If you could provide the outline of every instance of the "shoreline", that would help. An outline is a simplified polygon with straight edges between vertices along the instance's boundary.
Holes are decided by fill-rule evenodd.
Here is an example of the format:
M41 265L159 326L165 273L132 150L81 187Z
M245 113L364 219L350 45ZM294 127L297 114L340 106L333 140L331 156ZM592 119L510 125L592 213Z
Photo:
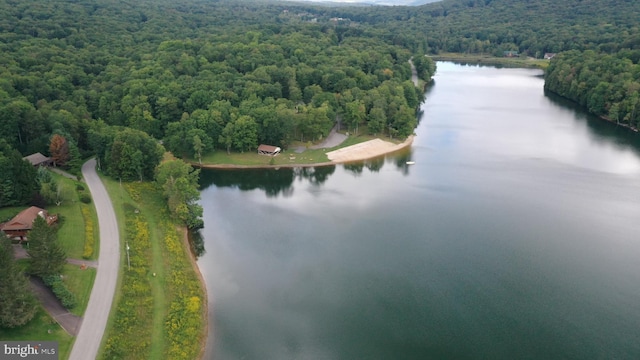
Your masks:
M508 58L510 57L498 57L485 54L475 54L443 53L445 54L431 55L426 55L434 61L445 61L457 63L482 65L511 67L520 68L528 68L545 69L548 65L548 61L544 61L540 59L532 59L516 57Z
M364 161L388 155L407 148L412 145L415 135L409 135L402 143L396 144L379 139L375 139L328 152L327 156L335 156L334 159L327 162L298 164L264 165L219 164L201 164L192 162L188 163L195 168L227 170L240 169L267 169L311 167L330 166Z
M186 252L187 252L187 256L192 267L198 278L203 290L203 314L205 321L203 334L202 335L200 351L197 358L199 360L203 360L206 353L208 335L210 331L209 314L209 304L208 293L205 281L197 261L197 256L193 253L189 239L189 230L184 226L180 226L176 229L182 233L182 242Z

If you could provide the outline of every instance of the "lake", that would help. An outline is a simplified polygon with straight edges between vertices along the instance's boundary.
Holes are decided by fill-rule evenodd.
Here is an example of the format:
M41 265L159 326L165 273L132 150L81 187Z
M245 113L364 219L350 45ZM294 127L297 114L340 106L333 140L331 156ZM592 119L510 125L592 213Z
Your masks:
M207 359L601 359L640 359L640 147L637 134L592 117L563 100L544 93L540 70L467 66L440 61L434 83L427 92L413 146L409 151L360 164L325 168L202 172L205 252L198 262L208 288L211 331Z

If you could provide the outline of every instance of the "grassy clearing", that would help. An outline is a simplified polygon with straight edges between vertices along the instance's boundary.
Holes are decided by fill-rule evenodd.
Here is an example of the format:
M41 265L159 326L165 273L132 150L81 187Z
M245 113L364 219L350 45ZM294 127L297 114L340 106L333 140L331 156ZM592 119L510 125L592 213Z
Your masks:
M122 269L112 316L108 325L106 340L98 358L111 358L128 359L149 358L194 359L199 352L203 340L205 319L202 315L204 292L189 260L187 251L177 235L175 224L169 217L163 197L151 183L121 183L102 177L112 199L119 224L123 225L120 230L123 240L129 235L131 270L128 270L126 252L123 247ZM142 240L141 234L147 234L148 240Z
M442 53L438 55L431 56L432 59L438 61L452 61L457 62L478 64L495 65L508 67L531 68L547 69L549 62L549 60L524 57L515 57L511 58L490 56L492 55L478 54L450 53Z
M398 143L399 139L392 139L381 136L366 135L367 131L366 127L362 127L358 130L361 135L355 136L351 135L341 144L333 148L321 149L309 149L310 143L295 142L291 144L289 149L285 150L275 157L260 155L255 152L235 153L228 154L224 151L218 150L212 153L207 154L202 157L202 163L206 165L231 165L254 166L278 166L305 165L325 163L330 161L325 153L335 150L378 138L396 143ZM299 147L307 147L303 152L296 152L295 149ZM193 164L197 163L197 159L186 159Z
M58 342L60 359L67 359L70 354L73 337L66 333L46 312L40 305L39 308L33 320L24 326L16 329L4 329L0 328L0 341L24 341L28 340L39 341L54 341Z
M75 265L68 264L64 266L63 273L65 277L64 281L69 289L76 297L78 304L76 307L71 310L71 313L80 316L84 315L89 299L97 271L93 268L82 269Z
M56 213L60 215L61 219L58 234L58 238L60 242L65 249L69 258L81 259L83 254L85 242L85 223L81 208L82 203L79 200L79 191L76 190L78 185L85 187L82 192L89 193L85 185L52 172L53 177L62 189L62 202L60 206L50 206L47 210L51 213ZM91 203L90 206L90 212L93 222L97 225L97 218L94 207ZM99 252L95 251L92 257L94 260ZM98 249L97 240L94 240L96 244L93 248Z

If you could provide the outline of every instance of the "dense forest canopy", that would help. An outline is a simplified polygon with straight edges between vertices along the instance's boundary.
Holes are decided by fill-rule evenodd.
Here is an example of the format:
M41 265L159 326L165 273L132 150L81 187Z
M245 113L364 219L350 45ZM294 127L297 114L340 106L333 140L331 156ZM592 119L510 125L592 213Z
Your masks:
M411 134L416 125L415 113L424 93L412 83L409 61L412 57L420 78L428 82L436 67L424 54L446 51L501 54L505 51L517 51L524 56L541 57L548 52L576 51L552 60L548 88L589 106L594 112L637 124L633 94L638 85L637 66L640 56L640 1L575 0L447 0L416 7L341 6L329 7L310 3L191 0L176 2L165 0L142 0L137 2L0 0L0 119L0 140L4 141L2 157L9 160L13 148L23 155L64 150L65 165L77 169L83 156L97 154L109 174L126 179L150 179L164 147L178 156L197 158L209 151L252 151L260 142L285 147L295 141L310 142L324 137L337 120L349 129L365 128L370 133L402 137ZM558 76L578 69L589 69L588 80L572 86L576 77ZM24 190L13 189L16 199L1 195L6 203L25 202ZM601 60L604 68L612 66L624 72L610 75L594 64ZM585 91L606 89L608 95L601 99ZM583 51L587 51L590 66L582 66Z
M572 51L561 53L551 63L546 74L545 89L549 90L574 101L585 107L591 112L614 122L638 129L640 125L640 64L634 63L622 51L613 55L598 53L589 50L584 52Z
M408 136L415 126L415 111L422 93L410 82L411 70L408 61L413 54L408 49L387 42L368 29L348 26L327 18L319 19L312 12L315 8L231 2L193 1L176 3L165 1L143 1L133 4L92 1L63 2L7 1L0 2L0 48L4 65L0 87L0 136L23 153L46 152L52 134L65 135L72 147L86 153L98 151L103 161L113 156L109 144L93 143L88 130L97 119L109 126L123 126L144 132L159 140L163 139L168 149L181 156L222 148L247 151L263 142L286 147L293 139L304 141L314 140L326 135L337 118L344 118L348 126L369 122L371 131L400 136ZM418 61L419 75L427 81L436 69L432 62ZM145 171L128 171L126 178L135 178L134 173L149 174Z

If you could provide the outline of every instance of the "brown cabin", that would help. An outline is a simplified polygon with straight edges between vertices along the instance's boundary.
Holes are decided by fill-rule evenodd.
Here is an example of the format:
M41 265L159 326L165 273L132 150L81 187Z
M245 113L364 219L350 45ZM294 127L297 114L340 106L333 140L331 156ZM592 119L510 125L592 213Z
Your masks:
M23 160L26 160L30 162L34 167L43 166L47 166L51 165L52 161L50 157L47 157L42 154L38 152L39 153L32 154L23 158Z
M274 156L281 152L281 148L279 147L268 145L261 144L257 149L258 153L257 154Z
M34 222L37 216L43 217L49 226L58 221L58 215L49 215L47 211L38 207L33 206L22 211L13 218L7 222L0 224L0 230L6 233L8 237L21 240L25 240L28 233L32 228Z

